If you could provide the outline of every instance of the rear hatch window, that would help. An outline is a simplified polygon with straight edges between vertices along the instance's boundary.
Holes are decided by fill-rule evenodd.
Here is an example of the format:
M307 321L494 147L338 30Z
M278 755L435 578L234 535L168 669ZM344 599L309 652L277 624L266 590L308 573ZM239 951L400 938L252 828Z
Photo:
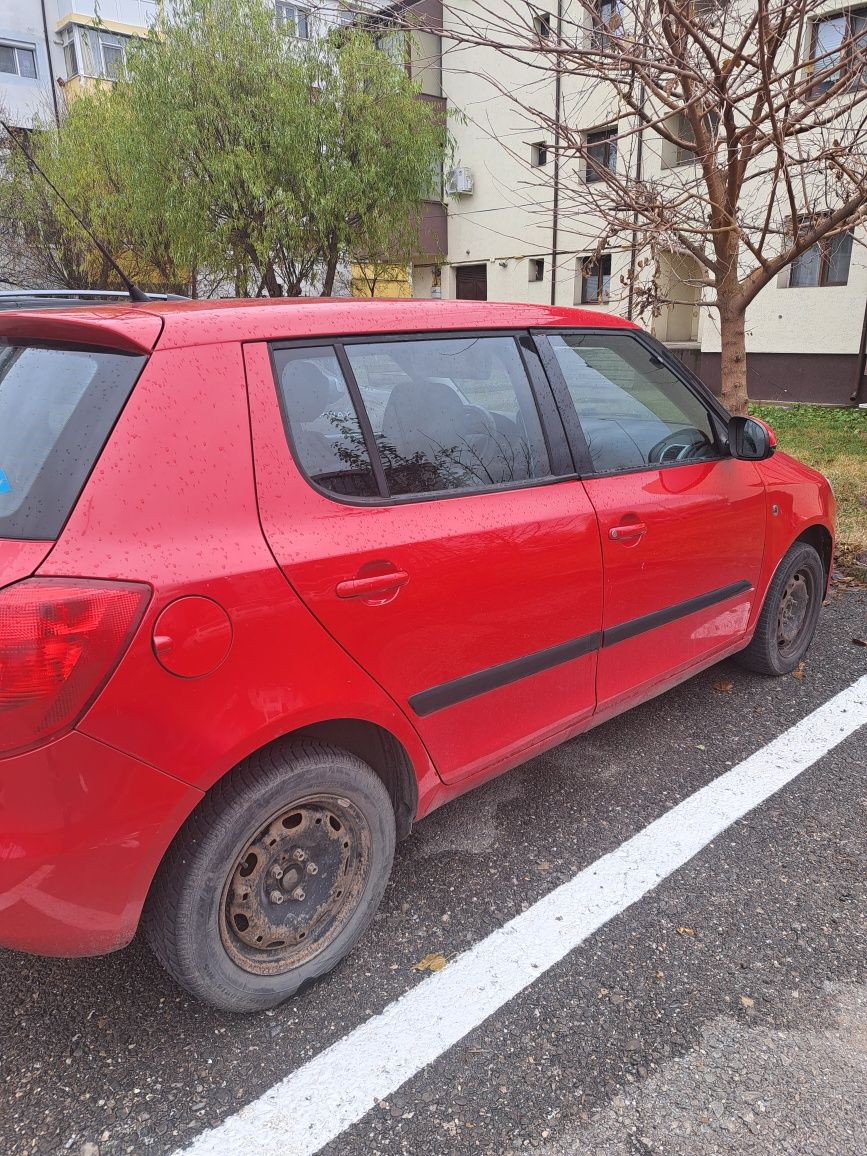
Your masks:
M114 351L30 343L0 341L0 539L56 540L147 359L143 356Z

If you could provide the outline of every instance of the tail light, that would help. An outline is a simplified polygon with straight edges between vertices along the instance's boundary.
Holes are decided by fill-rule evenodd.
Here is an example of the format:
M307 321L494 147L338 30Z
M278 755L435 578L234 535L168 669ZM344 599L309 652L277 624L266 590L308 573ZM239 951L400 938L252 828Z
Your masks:
M54 578L27 579L0 592L0 757L37 746L72 726L97 695L116 666L141 619L150 596L149 587L130 583Z

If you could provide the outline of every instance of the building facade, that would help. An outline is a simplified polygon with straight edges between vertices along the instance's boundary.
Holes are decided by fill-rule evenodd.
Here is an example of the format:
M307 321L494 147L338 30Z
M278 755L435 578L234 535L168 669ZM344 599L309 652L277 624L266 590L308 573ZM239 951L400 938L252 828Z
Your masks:
M581 306L636 317L716 389L720 382L720 337L716 312L702 303L701 271L693 256L675 251L659 253L659 277L667 303L654 315L640 315L626 285L632 250L614 245L596 254L603 227L573 190L596 179L593 166L636 166L636 148L624 145L624 111L613 91L546 71L484 44L466 42L473 25L495 30L499 0L454 0L445 6L434 0L410 7L410 12L425 12L424 27L440 32L440 80L443 99L454 113L449 122L457 154L445 185L447 214L445 260L415 263L412 288L415 296L467 297ZM867 326L867 230L862 226L827 253L816 247L759 293L747 312L747 342L751 397L763 399L847 403L861 388L861 400L867 400L867 387L858 378ZM645 180L695 163L694 155L680 156L666 141L649 131L639 161ZM554 177L556 149L551 123L562 118L582 137L594 164L559 156L559 189ZM811 36L834 40L841 20L867 22L867 5L828 4ZM565 36L577 39L600 34L585 8L565 2L558 10ZM528 35L551 36L558 16L527 4ZM503 21L514 24L522 7L502 0ZM617 20L617 2L599 0L600 17Z
M127 48L133 38L145 36L162 11L171 9L171 0L0 0L0 109L10 125L25 129L60 118L64 101L72 99L81 88L112 81L124 74ZM296 36L306 39L339 22L349 19L339 0L319 0L315 3L291 0L271 0L278 20L291 26Z

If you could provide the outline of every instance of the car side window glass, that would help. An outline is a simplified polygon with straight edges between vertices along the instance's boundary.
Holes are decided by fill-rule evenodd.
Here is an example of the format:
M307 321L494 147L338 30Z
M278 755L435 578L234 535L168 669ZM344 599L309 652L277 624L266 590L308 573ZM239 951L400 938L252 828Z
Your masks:
M645 346L627 334L576 334L551 335L550 343L564 377L586 439L595 473L605 473L714 459L719 456L710 414L700 400Z
M515 339L510 336L467 336L444 339L407 339L346 344L345 349L370 420L391 495L401 495L453 490L474 490L548 476L551 470L533 394Z
M305 473L316 484L336 494L348 497L377 497L379 493L368 452L354 406L334 350L329 347L275 349L274 356L277 384L281 407L296 454Z

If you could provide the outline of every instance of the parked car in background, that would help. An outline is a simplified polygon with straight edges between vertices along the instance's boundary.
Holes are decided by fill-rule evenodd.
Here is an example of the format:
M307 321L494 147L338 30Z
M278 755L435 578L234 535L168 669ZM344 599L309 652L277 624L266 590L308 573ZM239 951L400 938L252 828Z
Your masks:
M26 302L0 313L0 946L69 957L108 952L127 945L141 920L158 959L187 991L223 1009L254 1010L278 1004L343 958L370 922L388 879L396 838L448 799L733 654L767 675L795 670L813 638L831 566L835 501L824 478L776 450L767 425L729 415L703 385L639 328L599 312L480 302L303 300L273 301Z

